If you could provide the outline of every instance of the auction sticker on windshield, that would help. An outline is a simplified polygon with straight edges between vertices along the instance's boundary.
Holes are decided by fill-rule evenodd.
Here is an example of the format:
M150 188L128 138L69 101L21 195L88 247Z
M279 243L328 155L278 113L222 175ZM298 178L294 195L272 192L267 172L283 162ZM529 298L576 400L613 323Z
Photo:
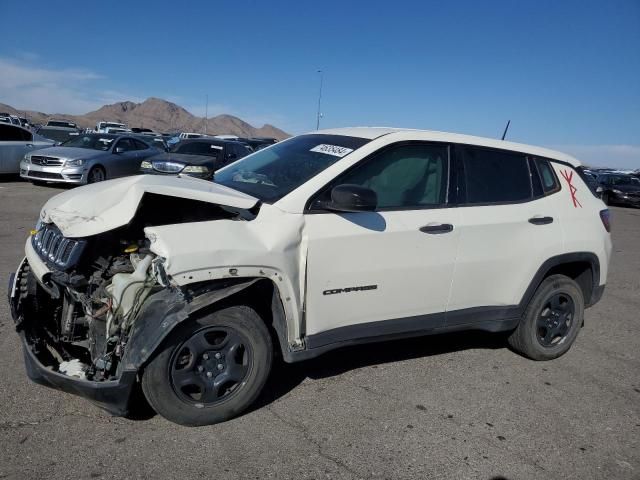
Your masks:
M352 152L354 150L349 148L334 145L324 144L320 144L309 150L315 152L322 153L339 157L343 157Z

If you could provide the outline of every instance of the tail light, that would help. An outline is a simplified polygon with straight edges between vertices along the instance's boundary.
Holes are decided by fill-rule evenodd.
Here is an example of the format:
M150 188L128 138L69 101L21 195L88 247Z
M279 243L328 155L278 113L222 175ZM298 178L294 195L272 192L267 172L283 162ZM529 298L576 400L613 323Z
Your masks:
M602 223L607 232L610 232L611 230L610 216L610 212L608 209L604 209L599 212Z

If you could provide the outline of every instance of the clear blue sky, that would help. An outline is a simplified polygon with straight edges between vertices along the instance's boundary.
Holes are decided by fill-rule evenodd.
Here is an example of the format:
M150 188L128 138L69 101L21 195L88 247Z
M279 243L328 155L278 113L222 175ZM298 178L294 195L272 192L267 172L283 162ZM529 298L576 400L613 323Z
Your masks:
M560 147L593 163L616 163L640 168L640 0L403 2L397 1L246 2L216 1L199 2L77 2L21 1L0 3L4 42L0 46L0 101L21 108L82 114L104 103L155 96L170 99L203 116L205 95L209 94L209 114L232 113L256 124L272 123L294 134L314 129L320 67L325 71L322 126L383 125L434 129L496 137L511 118L510 140Z

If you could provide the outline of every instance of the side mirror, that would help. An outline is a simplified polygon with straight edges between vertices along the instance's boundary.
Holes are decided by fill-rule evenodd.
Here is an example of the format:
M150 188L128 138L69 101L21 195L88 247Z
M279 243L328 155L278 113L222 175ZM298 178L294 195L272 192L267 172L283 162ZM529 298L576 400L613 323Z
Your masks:
M125 148L123 147L116 147L115 152L116 153L118 154L123 153L125 152Z
M353 212L374 211L377 206L377 194L371 189L357 185L349 184L342 184L333 188L331 192L331 202L325 207L331 210L345 212Z
M596 193L601 194L604 190L602 186L598 186L595 191Z

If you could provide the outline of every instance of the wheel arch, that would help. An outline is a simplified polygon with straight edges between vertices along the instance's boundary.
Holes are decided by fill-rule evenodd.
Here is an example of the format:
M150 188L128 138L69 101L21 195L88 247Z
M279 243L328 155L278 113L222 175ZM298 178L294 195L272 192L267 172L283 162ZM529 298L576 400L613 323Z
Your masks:
M600 280L600 263L598 257L594 253L588 252L573 252L552 257L547 260L540 266L526 290L521 301L520 306L522 312L529 303L535 292L544 279L552 275L559 274L565 275L574 280L580 287L584 296L585 306L589 306L593 304L596 290L599 286Z
M265 323L272 336L272 340L279 348L285 361L290 361L291 355L287 338L287 318L277 285L269 278L238 278L233 280L221 279L191 284L186 288L166 289L150 297L143 306L134 323L121 364L123 370L140 370L152 357L154 353L176 326L192 318L198 318L231 305L246 305L254 308Z
M91 165L87 171L87 183L88 181L90 172L95 168L99 168L103 171L104 175L104 180L110 179L109 178L107 174L107 169L104 164L99 161Z

